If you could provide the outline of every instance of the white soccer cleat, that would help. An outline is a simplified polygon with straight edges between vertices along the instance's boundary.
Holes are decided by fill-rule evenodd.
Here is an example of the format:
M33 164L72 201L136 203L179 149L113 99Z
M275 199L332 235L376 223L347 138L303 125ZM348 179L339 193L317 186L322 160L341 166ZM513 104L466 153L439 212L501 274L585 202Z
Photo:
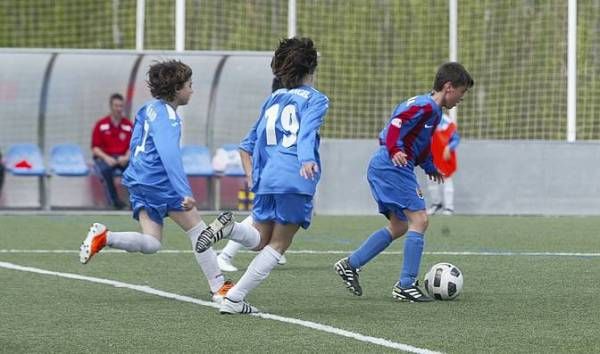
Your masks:
M217 259L218 265L221 271L226 272L234 272L238 271L238 268L236 267L231 263L231 259L225 257L222 253L217 256Z
M287 263L287 259L286 259L285 255L281 255L281 257L278 262L278 265L285 265Z
M235 285L231 280L226 280L220 289L216 292L215 293L211 292L211 298L212 302L219 304L221 304L228 291Z
M219 310L221 314L244 314L259 313L260 311L255 307L251 305L244 300L239 301L235 302L226 297L225 297L222 302Z
M91 258L103 248L106 246L107 229L105 225L98 223L94 223L90 228L86 237L80 247L80 262L84 264L88 263Z
M201 232L197 239L195 246L196 252L201 253L205 251L218 241L229 236L231 233L235 224L234 216L229 210L218 215L216 219Z

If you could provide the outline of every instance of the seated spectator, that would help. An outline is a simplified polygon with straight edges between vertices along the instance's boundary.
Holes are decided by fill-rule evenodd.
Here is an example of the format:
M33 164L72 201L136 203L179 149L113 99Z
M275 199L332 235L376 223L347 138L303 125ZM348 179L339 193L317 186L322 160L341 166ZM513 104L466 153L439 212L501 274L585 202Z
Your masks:
M131 121L127 118L123 116L124 100L122 95L115 93L109 99L110 114L98 120L95 125L92 135L92 141L91 146L95 164L102 178L112 205L115 209L122 209L126 206L124 202L119 199L114 181L114 176L123 172L127 166L129 161L129 145L133 128Z

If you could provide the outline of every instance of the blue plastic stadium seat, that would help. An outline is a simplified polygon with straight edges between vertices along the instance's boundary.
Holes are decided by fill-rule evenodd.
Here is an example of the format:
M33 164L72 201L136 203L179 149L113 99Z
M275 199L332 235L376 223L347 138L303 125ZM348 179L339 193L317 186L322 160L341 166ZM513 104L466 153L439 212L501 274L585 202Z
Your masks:
M50 168L53 174L60 176L87 176L90 171L86 163L81 149L78 145L72 144L60 144L53 147L50 154Z
M182 147L182 156L184 172L185 172L187 176L194 176L211 177L215 175L215 173L211 163L211 155L209 150L207 147L198 145L188 145Z
M26 144L17 144L10 146L6 154L6 169L14 175L25 176L45 176L46 172L40 150L38 146L34 144L24 143Z
M227 163L223 172L223 176L238 177L245 177L245 173L243 167L241 163L241 159L235 159L230 159L228 163ZM228 153L238 154L239 146L235 144L225 144L220 147Z

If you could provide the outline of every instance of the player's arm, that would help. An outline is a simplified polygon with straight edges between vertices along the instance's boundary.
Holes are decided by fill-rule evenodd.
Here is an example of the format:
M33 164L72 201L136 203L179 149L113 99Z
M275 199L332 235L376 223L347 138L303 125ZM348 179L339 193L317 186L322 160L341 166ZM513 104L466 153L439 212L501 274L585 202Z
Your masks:
M450 150L451 151L455 151L459 144L461 139L459 134L458 131L455 130L451 137L450 138L448 146L449 146Z
M313 102L309 101L307 110L303 112L298 133L297 144L297 151L298 159L302 166L300 172L303 177L307 179L313 179L315 173L318 173L319 168L316 162L315 149L318 131L323 122L329 106L327 96L320 95L315 97Z
M192 193L188 183L186 174L184 172L180 146L181 125L174 119L170 119L166 111L158 112L157 117L153 121L148 120L150 124L150 129L155 146L160 157L168 177L174 189L182 198L192 196Z
M261 109L261 114L255 122L249 131L239 144L239 149L245 151L251 155L253 153L257 138L257 127L260 122L263 115L263 111Z
M257 135L256 130L259 120L258 120L246 136L242 141L239 146L239 151L243 168L246 176L246 182L249 188L251 188L253 184L253 172L252 155L254 148L256 140Z
M445 146L443 152L443 156L442 156L444 160L449 161L451 158L451 153L456 150L457 147L460 141L460 137L458 133L455 130L454 132L450 138L448 145Z
M242 149L239 150L242 164L246 177L246 181L248 188L252 188L253 184L253 174L252 155L246 151Z
M437 183L442 183L444 182L444 178L443 176L435 166L431 153L429 153L427 157L420 165L420 166L424 171L427 175L429 179Z
M405 136L409 134L415 127L426 110L425 107L413 104L408 106L407 108L399 112L395 112L390 121L385 139L385 144L390 158L395 166L405 166L407 163L403 140Z
M257 129L260 122L264 114L265 105L267 101L264 102L260 114L258 118L253 125L247 134L242 140L239 146L240 155L242 163L243 168L246 175L246 181L250 189L253 185L253 167L252 156L255 147L258 134L257 133Z

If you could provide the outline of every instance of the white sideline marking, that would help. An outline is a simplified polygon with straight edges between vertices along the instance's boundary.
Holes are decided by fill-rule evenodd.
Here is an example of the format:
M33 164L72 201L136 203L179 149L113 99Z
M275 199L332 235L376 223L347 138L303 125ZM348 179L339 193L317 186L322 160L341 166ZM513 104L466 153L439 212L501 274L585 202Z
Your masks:
M572 257L600 257L600 253L561 252L513 252L509 251L499 252L454 251L425 251L424 254L429 255L471 256L549 256ZM19 249L0 249L0 253L19 253L23 254L30 253L65 253L70 254L79 253L79 250L65 250ZM285 254L341 254L345 255L351 253L353 250L326 250L322 251L314 250L288 250ZM159 250L158 253L173 254L188 253L192 253L192 250L167 250ZM112 249L104 249L100 253L128 253L124 251ZM402 251L385 251L381 254L396 255L403 255ZM256 253L252 251L241 250L240 253ZM220 250L215 251L220 252Z
M209 307L220 308L218 304L190 297L164 291L147 286L131 284L113 280L86 276L70 273L57 272L36 268L17 265L12 263L0 262L0 267L15 270L46 275L50 275L102 284L109 285L119 288L126 288L149 294L180 301L187 302ZM303 320L264 313L252 314L254 316L297 325L341 336L390 348L402 350L407 352L423 354L438 354L439 352L429 350L391 341L386 339L368 336L330 326Z

